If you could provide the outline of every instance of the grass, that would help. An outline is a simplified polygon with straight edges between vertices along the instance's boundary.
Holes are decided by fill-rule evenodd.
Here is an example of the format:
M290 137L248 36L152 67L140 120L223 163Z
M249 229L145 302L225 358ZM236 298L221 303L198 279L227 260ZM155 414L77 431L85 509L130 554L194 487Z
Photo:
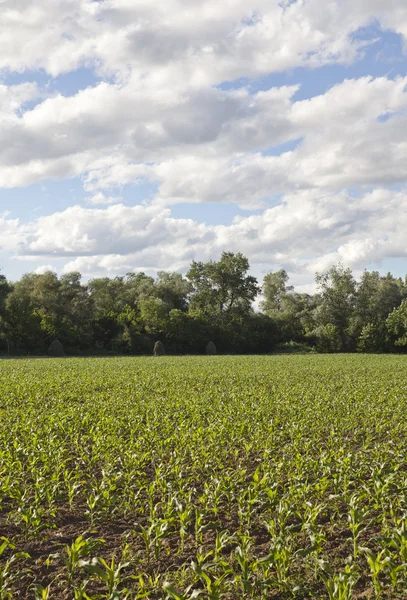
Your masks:
M341 600L356 598L403 599L407 588L407 357L350 355L322 356L313 355L249 357L121 358L6 360L0 366L0 598L99 599L268 599L311 598Z

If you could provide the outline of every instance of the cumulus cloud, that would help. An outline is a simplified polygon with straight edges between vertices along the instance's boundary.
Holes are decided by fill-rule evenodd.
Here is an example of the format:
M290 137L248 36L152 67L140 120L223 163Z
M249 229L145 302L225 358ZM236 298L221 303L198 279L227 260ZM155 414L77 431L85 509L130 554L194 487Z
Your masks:
M265 210L262 214L235 218L231 225L204 225L190 219L173 218L169 209L156 206L139 206L129 207L122 204L101 208L85 208L76 206L22 225L4 216L2 226L12 232L18 242L10 245L20 259L36 257L66 260L63 272L79 270L88 275L104 271L115 274L129 270L157 270L164 269L185 270L193 259L207 260L219 256L224 248L243 252L250 257L252 266L259 271L263 265L283 265L289 272L313 274L339 261L352 267L361 268L368 262L379 262L389 257L406 257L405 232L407 225L407 191L394 192L384 189L378 189L356 198L344 192L326 195L313 191L298 192L286 196L280 205Z
M0 16L0 68L18 71L41 68L54 76L89 64L103 73L112 73L122 77L132 73L140 77L148 75L158 81L174 81L174 76L181 73L198 86L244 77L253 77L302 65L315 67L322 64L352 61L360 49L360 43L352 34L375 18L386 28L393 28L402 35L407 35L407 9L403 0L325 0L322 11L320 0L286 2L278 0L229 0L221 3L209 0L192 3L186 0L168 0L160 4L139 0L40 0L29 5L22 0L3 0Z
M24 240L25 238L25 231L19 220L11 218L8 212L6 211L2 214L0 214L0 250L15 251Z
M56 272L56 269L51 265L39 265L34 271L34 273L40 275L44 274L48 272Z
M95 194L107 188L149 179L161 185L155 201L162 203L231 201L246 206L259 204L260 200L271 195L309 187L337 189L357 185L386 185L406 180L406 144L404 135L407 103L406 78L362 78L345 81L324 94L308 100L294 101L295 87L274 88L253 95L244 90L229 92L213 89L201 95L181 95L168 101L160 100L154 104L147 92L132 100L135 91L132 87L103 84L84 91L71 98L59 96L48 99L23 115L4 115L2 136L5 143L0 149L0 185L7 187L25 185L48 178L60 178L84 175L87 189ZM294 139L299 143L296 148L279 156L270 156L270 150Z
M99 192L89 197L86 200L87 203L91 205L106 205L120 203L121 199L122 198L118 197L107 196L101 192Z
M4 214L0 219L1 247L20 257L61 257L67 260L65 269L75 268L89 272L113 272L135 268L184 268L192 259L217 257L224 248L246 252L255 264L283 265L294 271L311 272L339 260L355 266L392 256L404 256L402 229L405 225L406 194L385 189L406 185L407 78L364 77L342 81L324 93L306 100L297 100L297 84L254 91L250 79L301 67L312 69L334 64L348 65L362 57L369 40L362 40L361 29L371 24L398 33L407 44L407 6L404 0L237 0L214 1L167 0L158 4L145 0L39 0L28 5L21 0L2 0L0 14L0 187L22 187L48 179L81 177L87 195L83 203L24 224ZM173 204L226 202L263 212L234 220L230 225L214 226L172 217L170 208ZM7 85L9 74L40 72L51 78L74 71L83 66L98 75L99 81L72 95L48 91L50 87L26 83ZM158 190L148 205L127 207L112 189L147 182Z

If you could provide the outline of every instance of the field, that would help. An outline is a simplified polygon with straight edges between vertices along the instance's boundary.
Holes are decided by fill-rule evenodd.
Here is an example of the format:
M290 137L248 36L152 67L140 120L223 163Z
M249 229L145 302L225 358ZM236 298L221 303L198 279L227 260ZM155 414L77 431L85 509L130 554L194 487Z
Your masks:
M0 599L177 599L317 599L407 598L407 356L305 356L68 359L3 360L0 365L0 537Z

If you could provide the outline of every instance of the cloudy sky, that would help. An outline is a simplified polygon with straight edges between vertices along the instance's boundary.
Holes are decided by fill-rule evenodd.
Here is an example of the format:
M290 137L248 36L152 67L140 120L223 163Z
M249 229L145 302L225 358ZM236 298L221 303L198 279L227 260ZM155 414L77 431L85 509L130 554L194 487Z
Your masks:
M260 278L267 272L284 266L299 289L306 290L316 273L339 261L359 272L366 267L403 275L407 272L407 0L141 0L0 0L0 269L9 279L16 279L23 273L51 268L60 273L79 269L85 278L105 274L112 276L130 271L186 270L191 260L217 259L223 250L240 251L249 257L253 272Z

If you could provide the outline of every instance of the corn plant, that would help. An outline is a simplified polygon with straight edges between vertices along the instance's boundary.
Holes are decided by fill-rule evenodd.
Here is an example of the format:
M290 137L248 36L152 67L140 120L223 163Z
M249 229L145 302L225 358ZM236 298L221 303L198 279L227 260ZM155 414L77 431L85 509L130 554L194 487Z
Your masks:
M344 600L372 592L378 597L402 596L407 586L407 483L405 453L407 397L406 356L343 355L329 356L294 356L212 357L168 357L164 362L138 357L3 361L0 376L0 527L10 539L0 541L0 599L25 597L67 597L77 600L168 598L188 600L195 598L265 600L276 595L282 600L305 597ZM26 556L33 547L33 559Z
M24 552L17 552L13 553L16 547L6 537L0 537L0 600L7 600L13 597L11 589L12 582L19 576L19 570L14 570L14 565L19 559L30 558L29 554ZM6 557L6 552L9 551L8 557Z

